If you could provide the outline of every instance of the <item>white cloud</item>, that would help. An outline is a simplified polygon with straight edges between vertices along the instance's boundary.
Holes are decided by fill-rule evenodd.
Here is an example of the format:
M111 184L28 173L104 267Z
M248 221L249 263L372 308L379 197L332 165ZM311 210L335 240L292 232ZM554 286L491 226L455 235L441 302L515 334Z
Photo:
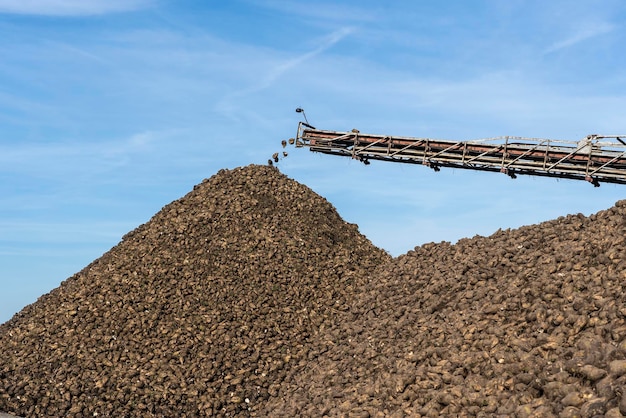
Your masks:
M350 27L344 27L333 32L321 39L316 47L312 50L291 58L283 62L277 63L272 61L266 75L254 81L253 85L243 89L235 91L225 96L216 106L217 110L230 115L234 114L233 103L236 99L253 94L266 89L271 86L284 75L300 66L306 62L326 51L354 32L354 28Z
M16 219L9 221L0 221L1 232L0 237L0 255L26 254L30 251L39 251L39 249L27 248L21 248L20 244L37 242L38 246L47 243L53 243L60 245L79 242L92 244L97 243L106 243L120 238L122 234L132 229L134 226L131 222L72 218L67 220L60 220L53 222L48 222L44 220L36 220L28 219L24 220ZM11 247L7 243L13 244Z
M353 32L355 29L348 27L344 27L326 36L315 49L292 59L276 67L269 75L266 80L266 84L268 85L272 83L283 74L288 71L322 53L334 45Z
M568 37L552 44L543 52L546 54L552 53L575 45L587 40L610 32L614 30L615 26L609 23L591 24L591 23L583 27L579 28L579 30Z
M327 22L374 22L380 18L380 11L370 6L360 6L341 4L336 4L336 2L316 2L313 4L306 2L296 2L289 0L248 0L248 2L258 7L262 7L283 14L294 16L305 19L310 24L312 20Z
M147 130L133 134L127 137L97 141L84 139L51 141L39 143L12 143L0 144L0 174L8 173L17 177L26 175L50 179L58 179L71 178L73 183L92 181L99 176L116 172L122 168L131 165L135 159L140 158L155 160L160 154L158 143L166 144L170 140L177 137L179 131L151 131Z
M74 16L97 15L134 10L146 7L151 3L151 0L0 0L0 13L15 14L40 15L59 16Z

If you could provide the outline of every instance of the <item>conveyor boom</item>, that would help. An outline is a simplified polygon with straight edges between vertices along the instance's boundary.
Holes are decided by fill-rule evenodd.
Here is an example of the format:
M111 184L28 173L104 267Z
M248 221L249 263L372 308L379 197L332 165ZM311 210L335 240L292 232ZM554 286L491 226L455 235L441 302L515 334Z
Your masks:
M307 147L314 152L354 158L368 164L370 160L377 160L425 165L439 171L440 167L446 167L498 172L505 173L514 179L518 174L584 180L598 186L600 182L626 184L626 143L623 139L626 135L589 135L578 142L508 136L466 141L436 140L437 139L379 135L361 133L357 130L342 132L316 129L304 122L300 122L295 142L297 147Z

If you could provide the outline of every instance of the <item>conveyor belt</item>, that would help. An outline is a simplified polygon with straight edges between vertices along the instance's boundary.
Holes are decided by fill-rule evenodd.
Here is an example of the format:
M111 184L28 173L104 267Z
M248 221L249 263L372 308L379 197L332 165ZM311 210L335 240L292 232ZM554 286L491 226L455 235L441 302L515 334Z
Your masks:
M456 141L370 134L364 134L356 130L345 132L319 130L304 122L300 122L295 140L297 147L308 147L311 151L357 159L367 164L372 160L377 160L425 165L437 171L444 167L500 172L515 178L518 174L585 180L598 187L600 182L626 184L626 143L623 139L626 135L589 135L578 142L508 136L468 141Z

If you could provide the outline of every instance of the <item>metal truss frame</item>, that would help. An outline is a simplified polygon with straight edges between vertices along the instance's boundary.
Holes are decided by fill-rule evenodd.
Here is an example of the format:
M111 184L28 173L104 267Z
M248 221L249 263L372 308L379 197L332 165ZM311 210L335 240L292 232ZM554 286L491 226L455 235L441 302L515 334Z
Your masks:
M517 175L543 176L587 181L598 187L600 182L626 184L626 143L623 139L626 135L589 135L579 141L568 141L508 136L466 141L437 140L428 138L421 138L364 134L355 129L349 132L319 130L304 122L299 122L295 143L297 147L308 147L310 151L339 156L350 157L368 164L370 160L376 160L426 165L437 171L442 167L498 172L504 173L515 179Z

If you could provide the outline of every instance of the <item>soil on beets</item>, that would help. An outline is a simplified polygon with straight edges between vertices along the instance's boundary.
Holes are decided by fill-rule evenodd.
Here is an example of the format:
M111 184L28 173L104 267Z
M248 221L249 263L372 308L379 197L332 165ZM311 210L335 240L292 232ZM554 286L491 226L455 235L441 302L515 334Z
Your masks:
M256 165L221 171L163 209L148 222L126 235L118 245L0 326L0 411L23 416L105 417L290 416L332 417L443 416L593 417L626 415L626 200L592 216L568 215L548 222L458 241L426 244L394 259L359 233L357 226L343 221L332 205L307 187L288 178L272 167Z

